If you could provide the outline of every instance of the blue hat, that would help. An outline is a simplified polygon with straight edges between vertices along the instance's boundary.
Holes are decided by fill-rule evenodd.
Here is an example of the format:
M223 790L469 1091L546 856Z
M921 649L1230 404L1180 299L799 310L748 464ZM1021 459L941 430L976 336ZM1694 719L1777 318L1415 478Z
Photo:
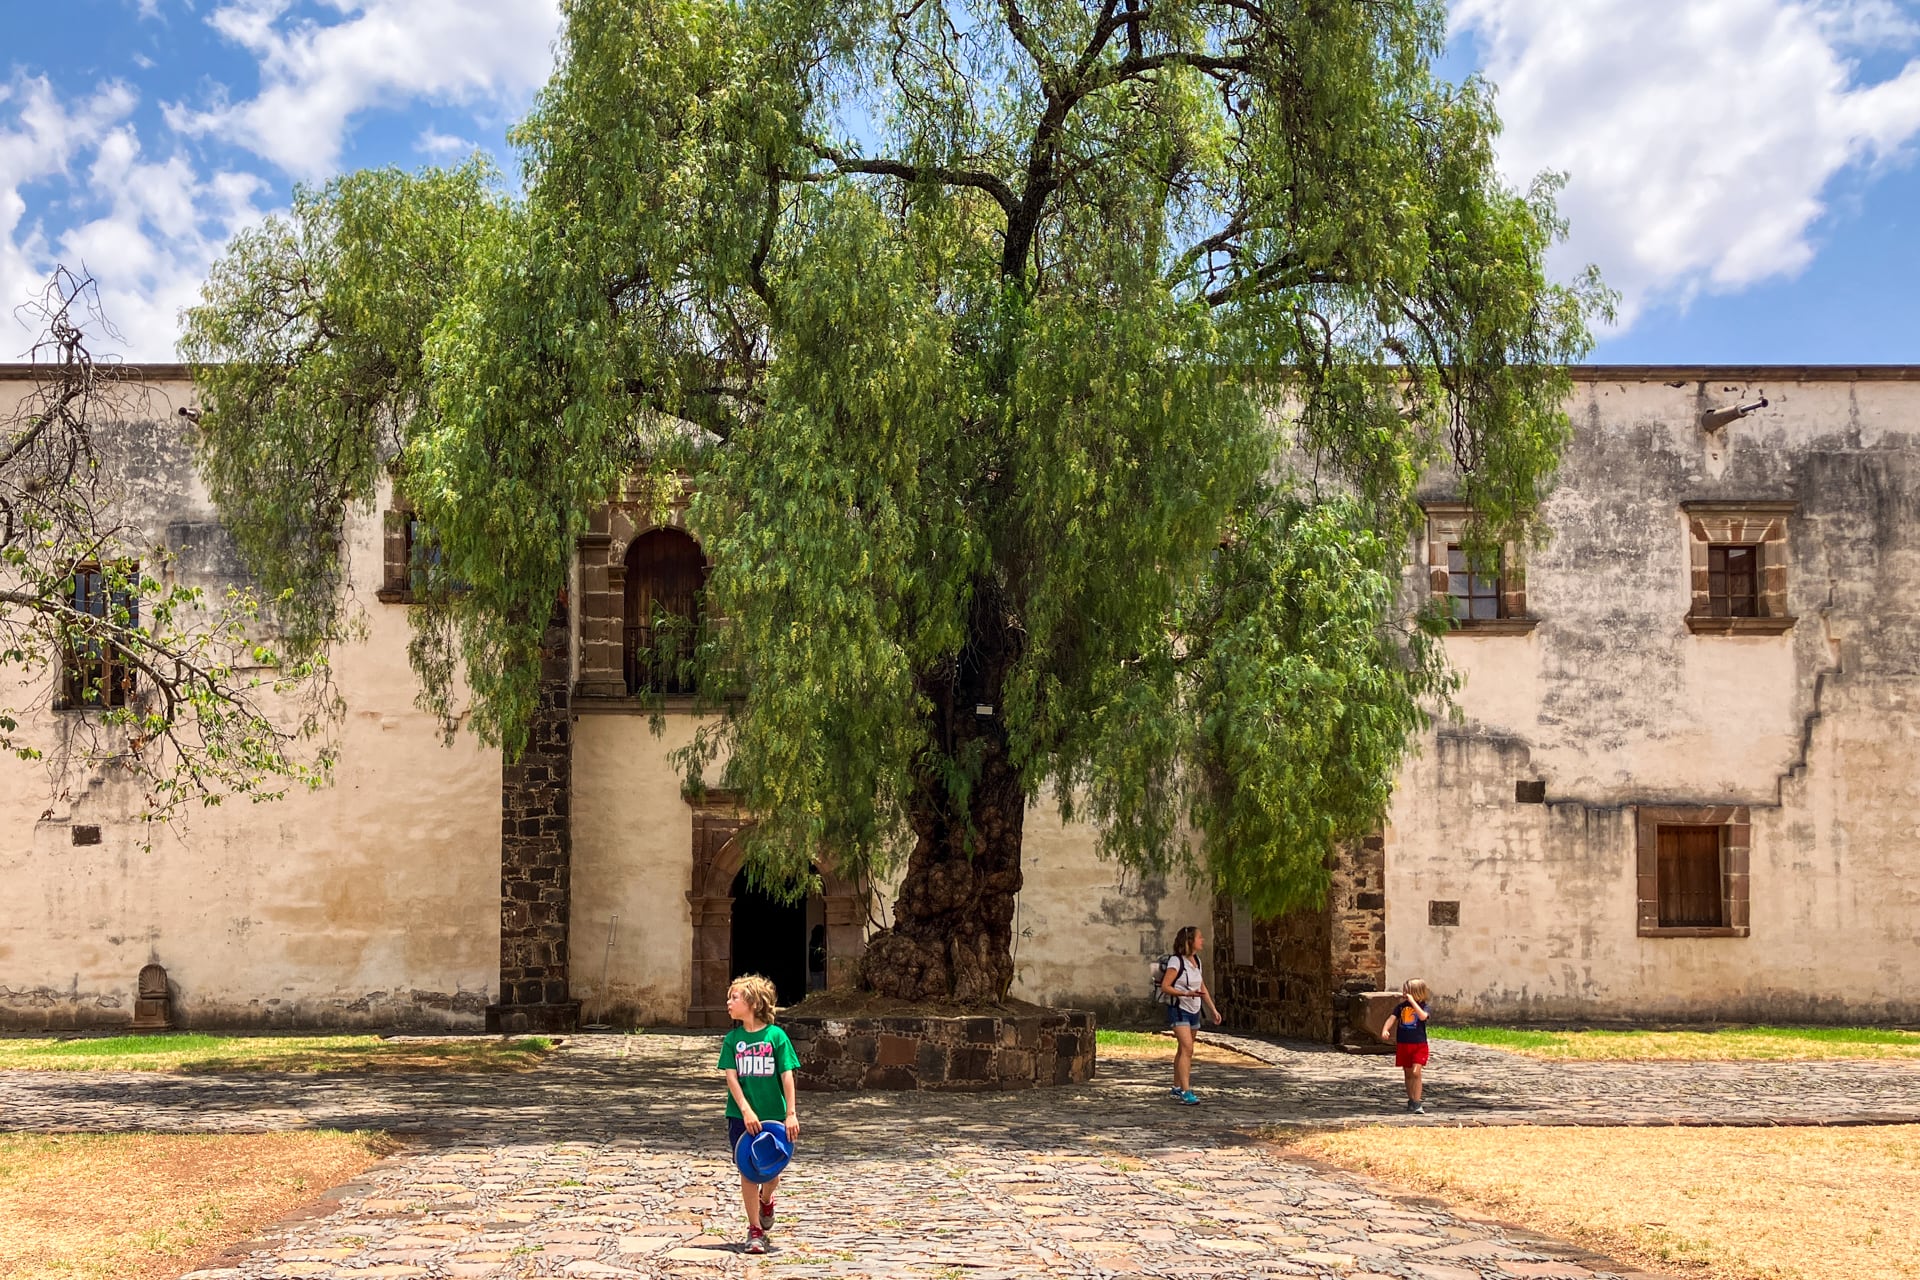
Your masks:
M763 1121L758 1136L743 1132L736 1145L734 1153L736 1164L743 1177L754 1183L765 1183L780 1175L791 1159L793 1148L783 1123L774 1121Z

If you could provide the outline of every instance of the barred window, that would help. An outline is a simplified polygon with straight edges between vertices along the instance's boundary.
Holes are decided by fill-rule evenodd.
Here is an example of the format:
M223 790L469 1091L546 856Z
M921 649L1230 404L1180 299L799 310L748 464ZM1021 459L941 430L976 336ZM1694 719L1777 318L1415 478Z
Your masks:
M91 625L76 620L65 628L62 645L62 676L61 705L66 708L124 707L134 687L134 670L126 661L121 647L101 632L107 629L131 629L139 624L139 600L133 588L138 579L137 562L118 561L107 567L97 563L80 564L74 571L70 601L74 614L99 621Z

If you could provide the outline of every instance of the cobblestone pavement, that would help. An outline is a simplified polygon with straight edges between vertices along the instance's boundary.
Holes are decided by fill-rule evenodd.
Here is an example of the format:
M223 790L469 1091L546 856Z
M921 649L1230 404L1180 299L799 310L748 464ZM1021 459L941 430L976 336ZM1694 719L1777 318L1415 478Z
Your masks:
M383 1129L409 1136L413 1146L194 1279L275 1280L282 1277L675 1276L698 1278L866 1277L995 1280L1048 1276L1339 1276L1347 1280L1572 1280L1627 1271L1569 1246L1422 1200L1389 1195L1364 1178L1284 1160L1245 1133L1268 1123L1715 1123L1920 1121L1920 1067L1904 1063L1546 1065L1475 1047L1437 1044L1425 1121L1398 1112L1399 1074L1384 1060L1220 1037L1274 1065L1195 1067L1205 1106L1183 1109L1167 1099L1164 1063L1106 1061L1096 1084L1036 1094L803 1094L803 1135L771 1255L743 1255L736 1182L725 1156L713 1036L576 1037L542 1070L519 1076L282 1077L0 1073L0 1128L246 1132L312 1126Z

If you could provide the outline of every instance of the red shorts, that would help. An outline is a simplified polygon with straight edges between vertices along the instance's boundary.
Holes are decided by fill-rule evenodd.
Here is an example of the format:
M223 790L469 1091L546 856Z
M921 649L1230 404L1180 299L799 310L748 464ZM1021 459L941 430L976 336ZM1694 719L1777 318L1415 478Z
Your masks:
M1395 1045L1395 1066L1403 1068L1414 1065L1425 1065L1429 1059L1429 1044L1423 1043L1407 1043Z

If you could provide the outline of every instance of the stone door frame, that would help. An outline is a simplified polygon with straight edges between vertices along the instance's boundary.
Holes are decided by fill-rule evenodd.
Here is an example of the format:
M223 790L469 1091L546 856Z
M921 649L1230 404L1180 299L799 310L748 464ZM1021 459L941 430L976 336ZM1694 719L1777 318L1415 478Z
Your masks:
M732 886L742 867L741 835L754 823L729 793L710 791L688 802L692 810L692 876L687 896L692 934L689 1000L686 1026L720 1028L731 1025L724 1006L731 965ZM868 894L857 884L830 873L821 874L827 938L827 971L829 987L851 982L865 945Z

